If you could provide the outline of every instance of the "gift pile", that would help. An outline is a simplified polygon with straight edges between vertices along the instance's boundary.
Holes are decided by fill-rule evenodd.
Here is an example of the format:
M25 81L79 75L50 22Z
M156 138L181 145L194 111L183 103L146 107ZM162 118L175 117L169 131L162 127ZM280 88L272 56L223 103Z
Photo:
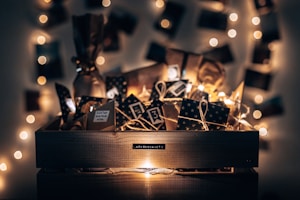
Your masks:
M253 128L245 119L250 109L242 103L242 99L244 83L242 82L229 96L219 90L225 82L225 71L221 63L208 59L201 55L171 48L166 49L165 61L124 73L102 77L94 63L95 58L101 50L102 40L97 38L102 36L103 16L87 15L73 17L73 26L74 38L77 55L72 60L76 65L78 73L74 81L72 92L62 84L56 83L55 85L61 108L62 123L61 129L68 130L133 131L185 130L207 131L214 130L243 130Z

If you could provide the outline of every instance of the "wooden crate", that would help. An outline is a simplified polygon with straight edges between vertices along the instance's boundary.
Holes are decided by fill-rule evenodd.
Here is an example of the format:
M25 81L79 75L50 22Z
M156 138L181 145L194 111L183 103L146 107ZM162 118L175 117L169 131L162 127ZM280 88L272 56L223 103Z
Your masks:
M35 135L36 149L36 168L118 168L122 167L135 168L219 168L227 167L244 168L258 167L259 136L258 131L175 131L144 132L138 131L114 132L106 132L86 130L66 131L59 130L59 118L48 125L36 131Z
M195 200L203 199L208 200L224 199L237 200L258 200L258 175L254 170L248 169L241 169L232 174L219 174L179 175L167 175L157 174L148 177L140 173L105 174L97 172L95 173L59 172L51 173L40 170L37 175L37 193L38 199L48 200L59 199L93 199L110 200L119 199L142 200L150 200L165 199L180 200L184 199Z

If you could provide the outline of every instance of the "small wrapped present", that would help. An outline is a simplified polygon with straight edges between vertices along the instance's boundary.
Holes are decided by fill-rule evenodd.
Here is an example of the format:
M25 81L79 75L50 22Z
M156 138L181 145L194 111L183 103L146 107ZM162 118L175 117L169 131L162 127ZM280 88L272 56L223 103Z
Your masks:
M166 48L166 63L169 65L178 65L181 73L181 79L186 79L195 84L197 83L197 76L200 64L201 64L203 57L202 55L189 52L183 50L175 49L168 48L167 50Z
M128 82L127 89L128 87L127 94L128 97L131 93L137 97L142 93L144 88L147 90L152 88L154 83L159 80L167 80L167 76L168 68L166 64L164 63L157 63L152 65L138 69L127 72L123 74L126 79Z
M227 120L229 112L229 108L217 105L209 102L203 99L199 101L188 99L183 99L178 119L177 129L180 130L221 130L226 127Z
M136 119L142 115L142 113L144 113L146 109L146 107L135 95L131 94L117 107L116 108L117 112L116 113L116 129L118 130L122 130L122 126L128 121L130 121Z
M163 107L163 102L162 102L158 100L155 100L151 102L151 103L146 109L144 113L139 117L135 120L131 121L130 120L127 127L132 130L136 130L151 131L156 130L154 131L161 130L166 130L165 122L163 114L162 105Z

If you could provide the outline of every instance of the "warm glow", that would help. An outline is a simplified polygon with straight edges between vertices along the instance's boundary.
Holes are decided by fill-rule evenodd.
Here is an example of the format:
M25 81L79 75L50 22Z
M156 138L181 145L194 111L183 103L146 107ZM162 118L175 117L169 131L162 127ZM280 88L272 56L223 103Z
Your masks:
M218 44L218 39L216 38L211 38L209 41L210 46L212 47L216 47Z
M150 178L151 174L149 172L145 172L145 174L144 172L145 178Z
M22 157L22 152L18 150L19 151L15 151L14 156L15 159L22 159L23 155Z
M186 87L186 91L187 93L191 92L193 86L191 82L187 83Z
M96 59L96 64L101 65L103 65L105 62L105 58L102 56L98 56Z
M153 168L153 167L152 163L148 160L146 160L143 164L141 168Z
M235 38L237 35L237 31L235 29L231 29L227 31L229 32L227 33L230 38Z
M47 57L45 56L39 56L37 60L40 65L45 65L47 62Z
M263 101L263 96L259 94L257 94L254 98L254 102L257 104L261 104Z
M45 3L52 3L52 0L44 0Z
M44 76L39 76L37 79L37 83L40 85L45 85L47 81L46 77Z
M171 26L171 22L167 19L162 19L160 24L162 28L169 29Z
M262 37L262 32L258 30L256 31L254 31L253 35L255 39L261 39Z
M26 117L26 122L30 124L33 124L35 121L35 116L31 114Z
M268 47L270 51L273 51L277 48L275 47L276 45L272 42L271 41L268 45Z
M28 138L28 132L26 131L21 131L19 134L19 138L23 140L29 139Z
M7 171L7 167L6 163L1 163L0 166L0 170L3 171ZM0 185L0 187L1 187L1 186Z
M204 91L204 85L201 84L198 86L198 90L203 91Z
M48 20L48 16L44 14L41 14L38 19L40 23L44 24L47 23Z
M164 0L156 0L155 3L155 4L157 8L161 8L164 7L165 3Z
M0 191L3 191L5 187L5 183L3 178L0 176Z
M260 18L258 17L253 17L251 21L253 25L259 25L260 23Z
M218 93L218 97L220 101L224 101L224 100L226 96L225 92L222 91Z
M256 119L260 119L262 116L262 112L259 110L254 110L253 113L253 118Z
M267 136L268 134L268 130L266 128L262 127L259 129L259 135L262 136Z
M236 13L232 13L229 15L229 19L234 22L236 22L238 19L238 14Z
M102 0L102 6L105 7L109 7L111 4L111 0Z
M225 98L224 101L225 104L229 106L232 105L236 104L235 103L234 101L228 98Z
M41 35L39 36L38 36L36 40L38 44L42 45L46 43L46 37Z

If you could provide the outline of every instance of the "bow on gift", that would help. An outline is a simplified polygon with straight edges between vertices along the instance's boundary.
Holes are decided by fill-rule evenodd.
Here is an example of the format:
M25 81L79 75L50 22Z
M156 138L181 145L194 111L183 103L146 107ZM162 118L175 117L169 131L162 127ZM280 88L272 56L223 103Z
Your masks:
M169 88L166 83L167 82L161 81L157 81L155 84L155 88L159 96L159 100L161 101L170 100L182 100L182 98L178 97L182 95L183 92L185 95L186 87L186 83L182 81L177 81L173 83L172 84ZM175 97L173 98L166 98L166 96L169 92L170 93Z

